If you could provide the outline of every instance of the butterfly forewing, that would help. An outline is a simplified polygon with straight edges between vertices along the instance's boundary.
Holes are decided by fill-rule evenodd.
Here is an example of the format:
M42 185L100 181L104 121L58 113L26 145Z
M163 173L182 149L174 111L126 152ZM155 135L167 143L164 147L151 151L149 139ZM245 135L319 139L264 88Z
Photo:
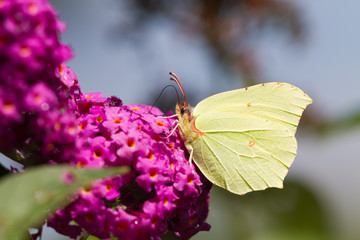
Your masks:
M284 83L269 83L252 86L252 87L225 92L214 95L201 101L194 109L193 115L196 116L202 113L213 112L230 112L261 117L272 121L277 122L295 132L301 116L306 106L311 103L311 99L301 90L292 85Z

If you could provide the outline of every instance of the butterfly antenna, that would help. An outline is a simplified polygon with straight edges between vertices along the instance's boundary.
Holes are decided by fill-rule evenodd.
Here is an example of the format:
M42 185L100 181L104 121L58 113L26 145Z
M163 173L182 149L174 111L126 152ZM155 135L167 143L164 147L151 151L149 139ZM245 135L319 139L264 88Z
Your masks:
M170 72L168 73L174 77L170 77L170 80L174 81L177 84L180 89L182 93L184 98L184 102L182 106L182 107L186 107L187 106L187 102L185 93L181 84L176 74L172 72Z
M165 90L166 89L169 87L173 87L176 93L178 101L180 101L179 99L179 95L177 90L175 86L173 85L168 85L164 87L155 101L152 105L151 108L150 108L148 113L150 113L152 109L156 104L160 98L162 94Z

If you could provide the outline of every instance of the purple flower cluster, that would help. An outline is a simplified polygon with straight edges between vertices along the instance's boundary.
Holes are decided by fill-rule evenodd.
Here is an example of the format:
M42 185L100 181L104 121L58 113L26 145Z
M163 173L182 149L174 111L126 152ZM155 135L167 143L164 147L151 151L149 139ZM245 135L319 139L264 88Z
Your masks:
M132 169L129 174L97 181L90 188L81 190L67 207L56 212L47 223L59 232L74 238L84 230L90 234L103 239L114 237L121 239L159 239L168 231L175 233L182 239L188 239L199 231L209 230L210 226L205 222L208 212L209 191L212 185L187 161L188 155L177 130L172 134L176 119L162 117L163 113L155 107L133 105L124 106L118 97L104 98L101 93L82 94L76 75L63 63L72 57L72 51L66 46L59 42L57 35L65 29L64 25L57 20L57 14L46 0L0 0L0 152L15 159L14 151L20 152L23 165L69 163L81 168L86 167L99 168L115 166L128 166Z
M48 223L59 232L74 238L84 229L89 233L102 239L109 238L113 236L122 239L159 239L168 231L172 231L182 239L187 239L201 230L209 230L210 226L205 222L208 212L208 203L211 184L197 172L194 165L190 165L185 156L186 152L177 130L171 135L175 122L174 118L164 118L160 110L148 106L132 105L122 106L120 101L117 97L103 98L101 93L83 94L75 91L78 95L75 101L71 101L73 108L78 115L78 132L76 144L81 151L72 163L80 167L130 166L132 170L130 174L96 182L91 188L82 190L74 200L66 207L58 211ZM68 75L74 76L70 69L65 68Z
M23 164L27 166L54 159L58 161L66 161L72 154L74 139L76 135L75 116L68 112L66 92L59 93L59 79L55 74L61 64L72 57L72 52L69 47L60 43L57 35L65 29L65 25L57 20L57 15L49 3L45 0L0 0L0 118L0 151L11 157L10 149L17 149L26 160Z

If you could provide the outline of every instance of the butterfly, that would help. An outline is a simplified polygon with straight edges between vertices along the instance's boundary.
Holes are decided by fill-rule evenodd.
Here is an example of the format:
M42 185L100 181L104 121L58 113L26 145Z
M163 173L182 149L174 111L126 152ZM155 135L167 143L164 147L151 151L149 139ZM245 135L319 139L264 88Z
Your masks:
M186 96L178 78L175 74L170 72L171 80L176 82L184 96L183 104L177 103L176 112L180 134L190 155L190 162L193 161L206 178L214 184L236 194L242 195L248 192L265 189L271 187L282 188L284 179L296 155L297 149L297 143L295 137L296 130L303 112L307 106L312 103L312 99L300 89L290 84L275 82L260 84L240 89L219 93L204 99L193 108L187 105Z

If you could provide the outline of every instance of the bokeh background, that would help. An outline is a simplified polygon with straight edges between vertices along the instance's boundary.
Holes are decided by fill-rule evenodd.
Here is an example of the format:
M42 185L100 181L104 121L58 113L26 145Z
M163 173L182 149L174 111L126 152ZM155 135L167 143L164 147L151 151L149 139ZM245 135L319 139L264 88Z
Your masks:
M274 239L355 240L360 238L360 85L360 13L360 2L355 0L301 0L185 0L181 1L167 0L50 0L67 26L67 32L62 36L63 40L71 45L76 57L68 63L77 75L83 92L103 92L105 96L118 95L125 104L143 104L152 105L163 88L170 83L168 72L172 71L178 74L192 106L211 94L264 82L287 82L297 86L313 98L314 103L307 109L297 132L298 154L287 176L284 190L271 189L242 196L235 196L223 190L214 188L211 196L209 222L212 226L210 232L199 233L192 239L228 239L263 240ZM156 105L165 111L173 110L177 99L173 89L168 88L161 96ZM46 231L44 239L67 239L56 235L51 231Z

